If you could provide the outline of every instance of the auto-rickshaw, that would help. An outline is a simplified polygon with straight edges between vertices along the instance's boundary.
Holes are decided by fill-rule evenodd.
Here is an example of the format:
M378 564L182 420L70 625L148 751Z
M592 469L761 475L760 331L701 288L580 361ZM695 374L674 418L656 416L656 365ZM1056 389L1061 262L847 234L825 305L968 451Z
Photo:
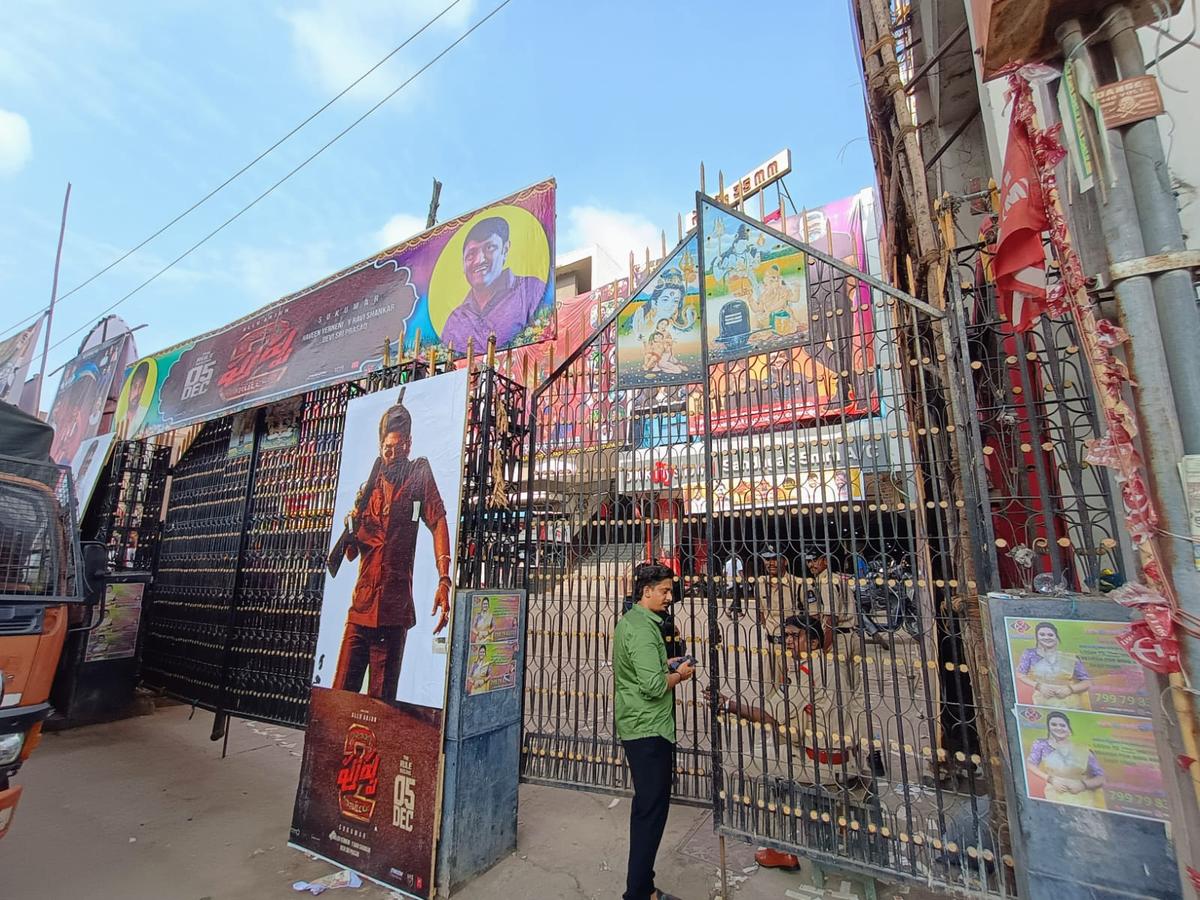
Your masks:
M9 782L40 741L42 724L51 711L50 691L68 630L70 608L86 600L69 468L52 464L49 452L54 429L7 403L0 402L0 839L8 832L22 788Z

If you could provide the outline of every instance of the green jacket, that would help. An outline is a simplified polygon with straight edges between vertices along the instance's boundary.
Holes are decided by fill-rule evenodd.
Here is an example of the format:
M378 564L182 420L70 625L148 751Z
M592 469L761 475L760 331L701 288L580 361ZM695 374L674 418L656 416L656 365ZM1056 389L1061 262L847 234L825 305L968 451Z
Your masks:
M660 626L662 618L635 603L616 625L613 653L615 692L615 722L618 737L623 741L651 737L660 737L675 743L674 696L667 683L667 657Z

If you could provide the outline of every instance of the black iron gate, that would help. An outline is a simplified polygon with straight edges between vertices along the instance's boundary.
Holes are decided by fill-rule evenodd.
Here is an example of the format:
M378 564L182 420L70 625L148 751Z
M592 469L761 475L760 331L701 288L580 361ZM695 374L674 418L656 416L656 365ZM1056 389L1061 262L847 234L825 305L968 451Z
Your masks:
M409 361L380 370L364 379L315 391L279 410L261 409L206 424L175 465L153 582L148 593L142 663L142 680L148 685L217 713L213 738L221 737L228 716L305 727L342 443L346 404L352 396L387 389L452 367L452 361ZM525 441L525 389L486 367L474 373L464 461L464 481L457 585L461 588L514 586L521 569L517 553L519 448ZM296 442L278 442L278 431L296 428Z
M732 300L720 310L722 347L739 346L738 326L760 337L741 353L710 353L697 384L622 390L618 382L618 312L533 393L529 512L529 611L522 774L525 780L615 792L632 788L613 723L611 645L636 561L662 561L679 573L674 625L703 669L676 693L678 746L674 791L678 800L713 805L719 831L853 867L974 892L1003 893L1006 877L992 811L994 758L980 744L981 710L971 687L983 668L966 643L976 606L971 480L960 477L958 461L974 453L965 379L950 356L958 334L942 311L881 283L847 261L770 230L724 207L707 204L724 218L727 241L700 232L696 245L712 254L745 240L790 256L786 266L748 250L751 267L725 266L721 273L678 248L667 263L697 267L708 292L718 284Z

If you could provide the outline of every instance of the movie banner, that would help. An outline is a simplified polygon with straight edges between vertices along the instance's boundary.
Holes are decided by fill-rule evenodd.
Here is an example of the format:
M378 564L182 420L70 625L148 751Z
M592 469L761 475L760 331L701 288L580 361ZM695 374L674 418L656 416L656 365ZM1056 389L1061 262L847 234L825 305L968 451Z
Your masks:
M1030 798L1056 804L1165 821L1169 820L1169 809L1155 741L1153 722L1145 718L1081 711L1018 706L1014 710L1024 764L1026 792Z
M1040 619L1005 616L1005 628L1013 670L1014 692L1019 704L1054 708L1113 713L1150 718L1152 700L1144 669L1117 642L1117 637L1128 630L1128 623L1085 620Z
M624 390L696 382L702 378L701 325L696 236L692 236L683 242L660 266L658 271L622 309L616 319L617 388Z
M309 726L290 840L294 845L414 897L431 896L443 714L447 684L449 619L459 516L469 374L464 369L351 400L348 404L335 503L335 528L329 555L317 642Z
M422 347L441 346L463 356L470 340L479 354L485 351L489 336L495 334L498 348L517 347L553 337L555 182L549 179L472 213L441 224L226 327L138 361L129 372L119 398L117 411L128 438L142 437L218 417L334 383L353 379L381 366L385 338L394 346L402 334L409 349L419 334Z
M0 342L0 401L19 406L26 380L36 347L36 342L42 323L41 316L35 323Z
M116 378L125 365L126 342L131 339L127 333L84 351L68 363L63 372L54 401L49 411L48 422L55 430L51 453L52 460L58 465L70 465L82 443L98 433Z
M85 440L80 446L70 464L75 495L77 520L81 522L107 461L116 437L112 432Z
M752 221L702 200L703 268L702 279L709 363L724 363L713 376L729 382L714 385L714 396L727 398L744 417L742 397L764 397L779 410L751 410L770 427L834 414L863 415L878 410L878 390L874 389L873 314L868 286L852 275L816 259ZM860 241L848 248L847 266L853 266L865 249ZM725 430L724 408L713 409L713 430Z

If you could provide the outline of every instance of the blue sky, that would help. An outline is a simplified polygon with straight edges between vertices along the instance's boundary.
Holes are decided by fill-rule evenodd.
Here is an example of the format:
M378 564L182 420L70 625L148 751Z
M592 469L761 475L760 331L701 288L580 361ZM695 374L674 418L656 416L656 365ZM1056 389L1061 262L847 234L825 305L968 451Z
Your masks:
M851 194L872 182L862 95L845 2L763 2L738 6L715 2L515 0L369 119L225 231L115 310L132 324L148 324L137 336L143 354L213 329L421 229L434 175L444 182L440 217L451 217L549 176L558 178L558 249L599 244L618 259L675 229L675 213L690 205L703 159L713 187L718 167L733 177L788 146L795 171L787 182L798 205L813 206ZM450 0L284 0L262 3L4 0L0 12L0 333L48 301L63 190L74 183L59 292L68 291L165 223L270 145L439 11ZM453 10L346 97L224 191L130 259L61 303L56 315L54 341L80 327L242 207L486 14L499 0L462 0ZM50 352L51 370L74 354L80 335Z

